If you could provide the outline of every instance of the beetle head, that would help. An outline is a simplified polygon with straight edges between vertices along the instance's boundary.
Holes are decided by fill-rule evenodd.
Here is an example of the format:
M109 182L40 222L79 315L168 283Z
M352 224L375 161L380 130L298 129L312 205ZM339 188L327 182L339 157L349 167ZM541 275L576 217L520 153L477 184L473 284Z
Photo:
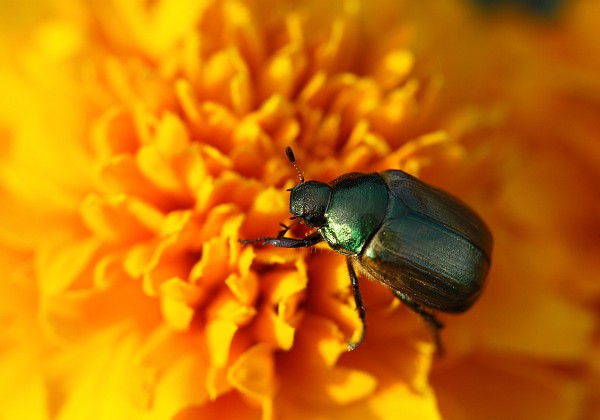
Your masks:
M291 190L290 201L290 211L295 217L302 218L307 225L314 228L321 227L325 222L325 213L328 206L331 193L331 187L324 183L316 181L307 181L297 185Z

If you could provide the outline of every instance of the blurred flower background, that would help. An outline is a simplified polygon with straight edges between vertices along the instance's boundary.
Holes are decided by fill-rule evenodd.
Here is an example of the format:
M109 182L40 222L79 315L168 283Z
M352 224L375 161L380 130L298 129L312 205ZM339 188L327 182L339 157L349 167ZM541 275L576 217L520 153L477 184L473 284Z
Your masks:
M600 419L600 46L598 34L600 3L588 1L393 1L189 0L181 1L5 0L0 3L0 135L0 417L4 419L188 419L207 418L236 419ZM496 239L492 267L484 294L468 314L442 317L446 356L436 357L428 329L419 318L397 302L383 285L363 279L360 285L367 310L368 337L356 351L345 352L346 342L360 329L343 257L322 246L307 251L240 245L238 239L275 234L289 216L287 191L298 180L282 149L291 144L306 178L327 181L347 172L400 168L455 194L473 206L488 223Z

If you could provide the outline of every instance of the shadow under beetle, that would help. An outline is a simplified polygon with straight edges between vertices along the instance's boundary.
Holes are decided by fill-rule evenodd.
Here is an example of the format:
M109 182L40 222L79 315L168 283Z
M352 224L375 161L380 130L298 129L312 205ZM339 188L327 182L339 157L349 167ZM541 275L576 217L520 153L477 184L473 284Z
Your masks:
M328 183L305 180L297 165L291 147L286 147L286 156L298 172L300 183L290 190L290 212L295 223L301 222L317 230L302 239L283 237L291 227L285 225L276 237L263 237L239 242L246 244L257 243L285 248L311 247L324 240L335 251L347 256L347 265L357 309L363 326L359 339L348 344L348 349L353 351L363 340L366 332L365 313L354 265L367 275L387 285L400 300L425 320L432 330L436 344L441 352L439 331L443 326L432 312L462 313L475 302L481 291L489 268L492 248L492 235L483 220L463 202L443 191L431 186L400 170L387 170L380 173L347 173Z

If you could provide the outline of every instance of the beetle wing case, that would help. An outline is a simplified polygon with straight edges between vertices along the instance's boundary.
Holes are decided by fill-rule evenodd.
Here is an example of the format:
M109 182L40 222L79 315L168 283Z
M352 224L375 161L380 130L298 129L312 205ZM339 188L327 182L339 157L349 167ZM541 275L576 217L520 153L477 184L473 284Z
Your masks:
M358 257L364 271L394 289L402 292L424 305L447 312L462 312L469 308L479 295L489 267L492 242L491 235L483 222L471 209L459 200L401 171L391 170L380 173L389 188L390 199L387 216L383 224Z
M404 203L409 211L423 216L445 226L449 229L466 238L483 252L489 261L492 248L492 235L484 222L469 206L457 198L439 189L427 184L412 176L402 171L396 170L388 170L381 173L382 178L387 182L390 193Z

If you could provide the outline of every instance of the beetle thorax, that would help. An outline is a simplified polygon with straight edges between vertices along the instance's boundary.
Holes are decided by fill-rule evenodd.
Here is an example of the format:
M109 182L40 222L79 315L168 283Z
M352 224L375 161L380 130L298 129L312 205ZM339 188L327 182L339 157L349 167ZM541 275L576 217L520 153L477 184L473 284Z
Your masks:
M307 225L314 228L322 226L325 222L325 217L331 194L331 187L324 183L316 181L308 181L297 185L292 189L290 197L290 213L297 217L302 218Z

